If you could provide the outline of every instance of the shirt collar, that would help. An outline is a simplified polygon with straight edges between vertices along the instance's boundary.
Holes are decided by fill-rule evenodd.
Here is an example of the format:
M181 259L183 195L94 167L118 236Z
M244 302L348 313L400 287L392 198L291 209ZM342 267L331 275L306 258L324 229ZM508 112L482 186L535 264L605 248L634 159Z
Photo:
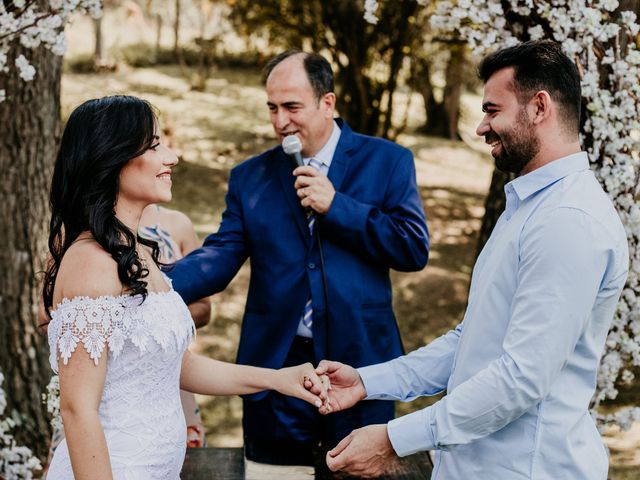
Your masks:
M338 144L340 138L341 130L337 124L335 120L333 120L333 125L332 132L329 138L325 144L320 150L317 154L312 157L305 157L303 160L306 166L309 164L310 158L314 158L320 162L328 168L331 164L331 162Z
M519 177L508 183L505 187L505 192L508 186L514 190L520 201L524 201L528 197L561 179L573 173L580 171L589 169L589 160L586 152L579 152L555 160L523 176Z

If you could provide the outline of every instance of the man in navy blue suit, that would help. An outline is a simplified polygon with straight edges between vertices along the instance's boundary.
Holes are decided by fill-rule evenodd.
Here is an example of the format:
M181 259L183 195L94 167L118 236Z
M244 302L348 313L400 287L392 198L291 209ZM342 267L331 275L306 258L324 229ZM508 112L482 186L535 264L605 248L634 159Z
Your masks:
M218 232L207 237L203 246L176 264L170 273L174 287L187 303L223 290L248 257L251 263L251 276L237 359L238 363L274 368L331 358L357 367L390 360L404 353L393 310L389 269L417 271L427 264L429 240L425 217L416 183L412 152L386 140L355 134L343 120L334 118L335 97L332 71L329 62L318 54L288 51L272 59L266 67L266 88L271 121L279 141L292 134L301 140L304 165L296 168L280 145L240 164L231 171L225 209ZM253 461L275 464L312 465L312 449L319 445L331 447L356 427L390 421L394 415L393 402L378 401L363 402L352 409L322 418L312 406L270 391L244 397L243 425L246 457Z

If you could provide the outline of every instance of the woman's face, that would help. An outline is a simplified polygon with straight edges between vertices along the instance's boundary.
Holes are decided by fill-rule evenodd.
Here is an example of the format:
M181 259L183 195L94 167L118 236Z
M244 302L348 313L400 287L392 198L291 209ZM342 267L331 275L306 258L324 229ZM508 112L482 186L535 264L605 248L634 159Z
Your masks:
M168 202L172 199L171 188L171 169L179 162L175 153L161 143L160 139L156 134L152 146L143 154L130 160L121 170L119 180L119 189L117 203L125 201L145 206L152 203L163 202Z

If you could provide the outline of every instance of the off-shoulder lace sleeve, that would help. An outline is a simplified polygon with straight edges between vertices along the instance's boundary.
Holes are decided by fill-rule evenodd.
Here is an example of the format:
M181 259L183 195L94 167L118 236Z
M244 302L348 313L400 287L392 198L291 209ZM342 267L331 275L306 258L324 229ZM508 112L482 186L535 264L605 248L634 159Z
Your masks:
M123 349L124 343L128 338L142 352L146 351L149 340L154 341L166 350L170 344L180 345L191 340L194 329L188 309L175 292L150 293L145 301L141 303L141 296L105 296L97 298L79 297L64 300L52 314L52 319L48 328L48 337L50 349L50 363L53 370L57 373L59 359L66 365L73 352L81 345L97 366L106 346L110 355L117 357Z

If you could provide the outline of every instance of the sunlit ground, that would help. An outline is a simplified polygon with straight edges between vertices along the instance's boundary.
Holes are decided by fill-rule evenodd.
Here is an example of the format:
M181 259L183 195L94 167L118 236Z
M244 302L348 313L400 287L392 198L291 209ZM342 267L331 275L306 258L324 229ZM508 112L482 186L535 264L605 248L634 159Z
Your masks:
M63 76L62 95L63 116L67 116L73 107L90 98L119 93L142 96L158 108L162 125L168 134L167 139L182 157L174 175L174 200L170 206L183 211L191 217L201 238L217 229L223 207L229 170L239 162L275 144L267 113L259 72L214 69L203 92L191 91L182 70L176 66L150 69L120 68L117 72L85 75L67 73ZM432 340L459 322L464 311L471 268L475 257L476 239L483 213L484 196L488 188L493 164L483 143L475 138L474 129L480 117L480 96L467 94L463 99L465 113L462 128L463 143L431 138L416 134L416 129L425 120L421 100L416 94L410 103L409 122L406 132L399 137L398 142L412 149L416 157L417 177L431 233L431 255L428 267L420 273L393 273L395 308L406 349L410 351ZM245 265L226 291L214 297L211 323L198 332L196 349L218 359L234 361L248 282L249 267ZM242 444L240 398L200 398L209 446L238 446ZM630 432L622 433L612 430L604 437L612 452L612 479L640 478L640 425L636 424ZM408 404L398 404L398 411L404 414L427 405L431 399L421 399ZM399 116L407 103L406 92L398 94ZM90 32L88 23L76 22L77 32Z

